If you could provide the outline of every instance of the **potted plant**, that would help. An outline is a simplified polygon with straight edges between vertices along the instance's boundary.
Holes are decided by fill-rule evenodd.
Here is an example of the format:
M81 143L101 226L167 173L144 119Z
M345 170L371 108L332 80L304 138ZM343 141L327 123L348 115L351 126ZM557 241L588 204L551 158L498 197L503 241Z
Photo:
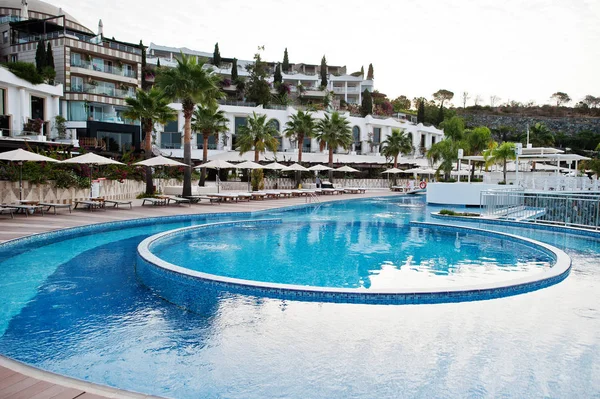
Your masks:
M66 139L66 119L60 115L56 115L54 122L54 126L57 132L59 140L60 139Z

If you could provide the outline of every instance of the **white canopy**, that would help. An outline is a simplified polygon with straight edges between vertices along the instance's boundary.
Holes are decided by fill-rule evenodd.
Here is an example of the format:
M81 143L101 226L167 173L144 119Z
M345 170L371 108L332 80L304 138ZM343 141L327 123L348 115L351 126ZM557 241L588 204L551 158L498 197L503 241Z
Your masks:
M218 169L236 168L236 165L230 163L226 161L220 160L213 160L201 165L195 167L195 169L205 168Z
M280 170L285 171L290 169L285 165L281 164L277 162L274 162L263 166L263 169L274 170Z
M349 173L359 172L359 170L353 168L346 165L343 166L335 169L335 171L344 172L351 172Z
M92 153L87 153L82 155L61 161L63 163L68 163L94 165L105 165L114 164L123 165L123 163L114 160L109 158L105 157Z
M294 171L308 171L310 170L297 163L293 163L295 164L290 165L287 170Z
M10 151L0 153L0 160L16 162L36 161L39 162L59 162L58 160L41 155L28 151L21 149L17 149Z
M404 172L406 172L402 170L397 168L392 168L387 170L386 170L381 173L384 174L395 174Z
M184 166L188 167L189 165L184 164L184 163L167 158L161 155L162 156L157 156L140 162L134 163L134 165L145 166Z
M327 166L319 164L312 166L308 168L308 170L313 171L322 171L334 169Z
M261 165L252 161L246 161L236 165L235 164L235 168L242 169L261 169L265 168Z

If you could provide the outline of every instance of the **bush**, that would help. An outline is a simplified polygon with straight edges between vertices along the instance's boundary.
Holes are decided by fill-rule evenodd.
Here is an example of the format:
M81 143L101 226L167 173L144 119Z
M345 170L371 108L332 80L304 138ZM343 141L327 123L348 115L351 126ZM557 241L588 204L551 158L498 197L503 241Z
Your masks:
M441 215L454 216L473 217L478 217L481 215L476 213L462 212L456 212L452 210L444 209L443 209L439 211L440 216Z
M39 74L34 64L26 62L10 62L5 64L6 68L18 77L31 83L35 85L39 84L44 83L44 79L42 75Z
M264 177L263 170L261 169L253 169L251 173L251 182L252 190L254 191L258 191L264 189Z

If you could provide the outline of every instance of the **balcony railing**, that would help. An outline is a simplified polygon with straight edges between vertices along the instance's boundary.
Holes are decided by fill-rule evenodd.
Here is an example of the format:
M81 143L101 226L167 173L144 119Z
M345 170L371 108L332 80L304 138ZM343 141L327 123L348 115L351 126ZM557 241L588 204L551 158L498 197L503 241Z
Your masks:
M134 70L107 65L98 66L88 61L76 61L72 59L71 62L71 66L105 73L121 76L132 78L136 78L136 74Z
M12 45L16 45L31 42L37 42L44 39L44 41L61 37L68 37L75 38L78 40L100 46L105 46L117 50L142 56L142 50L139 48L109 41L104 41L98 36L87 35L73 31L67 30L65 31L57 31L44 34L22 34L14 37L11 43Z
M237 106L252 107L256 107L256 103L252 102L237 101L219 100L218 99L218 103L221 105Z
M334 86L333 89L334 93L337 94L346 94L344 93L352 94L356 94L360 93L360 92L359 88L355 87L349 87L346 89L343 87L338 87Z
M135 91L129 90L125 90L102 86L93 85L87 84L83 84L85 85L71 86L71 92L76 92L92 94L101 95L120 98L126 98L135 97Z

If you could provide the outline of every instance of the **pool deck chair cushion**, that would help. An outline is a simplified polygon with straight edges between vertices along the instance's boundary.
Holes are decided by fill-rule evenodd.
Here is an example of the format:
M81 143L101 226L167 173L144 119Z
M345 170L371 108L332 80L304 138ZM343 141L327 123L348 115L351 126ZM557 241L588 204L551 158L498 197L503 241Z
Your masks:
M11 218L14 218L14 213L15 209L14 208L4 207L0 207L0 214L4 214L6 213L10 214Z
M103 201L82 200L80 201L74 201L75 205L74 209L77 209L79 205L85 206L91 211L93 211L93 209L99 209L104 208L104 205Z
M167 205L167 199L165 198L144 198L142 204L143 205L147 204L145 203L147 202L151 204L156 206Z
M105 203L114 205L112 206L116 208L117 208L121 205L129 205L130 209L132 209L132 201L116 200L104 200Z
M39 203L40 206L46 207L46 212L50 212L50 209L53 209L55 216L57 213L57 209L60 208L67 208L69 211L69 213L72 213L72 205L70 204L63 204L55 203L57 204L51 203Z

